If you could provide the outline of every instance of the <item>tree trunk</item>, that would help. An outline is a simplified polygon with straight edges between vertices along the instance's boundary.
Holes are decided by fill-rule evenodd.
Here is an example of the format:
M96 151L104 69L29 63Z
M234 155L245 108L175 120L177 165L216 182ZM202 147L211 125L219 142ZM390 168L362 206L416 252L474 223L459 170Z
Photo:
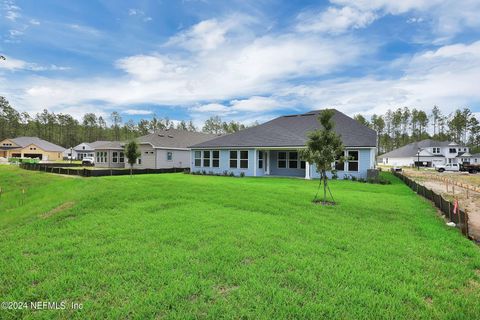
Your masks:
M133 164L130 164L130 176L134 175L133 174Z
M322 177L324 189L324 193L323 202L324 206L326 204L326 200L327 194L326 196L327 190L327 183L326 174L325 170L322 170Z

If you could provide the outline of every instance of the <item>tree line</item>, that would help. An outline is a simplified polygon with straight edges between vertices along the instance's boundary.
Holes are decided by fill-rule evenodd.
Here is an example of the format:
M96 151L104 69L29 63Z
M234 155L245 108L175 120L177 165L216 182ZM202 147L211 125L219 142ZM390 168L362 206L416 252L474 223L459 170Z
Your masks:
M46 109L39 113L32 115L26 112L20 112L10 105L5 97L0 96L0 140L21 136L35 136L67 148L75 146L82 142L90 142L100 140L109 140L124 141L161 130L172 129L219 134L233 133L245 129L246 125L234 121L226 122L217 116L211 117L205 121L201 128L197 128L192 121L181 121L176 123L166 118L160 118L155 115L150 119L141 119L136 122L131 119L124 122L119 112L112 112L108 120L89 112L83 115L80 121L67 114L50 112ZM383 115L374 114L368 119L360 114L353 116L357 121L377 131L378 137L379 153L387 152L412 142L430 138L443 141L450 140L469 146L473 152L480 152L480 122L469 108L457 109L453 112L448 114L443 114L438 106L434 106L430 112L406 107L389 110ZM109 119L111 124L106 125Z
M480 122L469 108L457 109L451 113L447 114L443 114L438 106L434 106L429 113L419 109L406 107L389 110L384 114L380 115L375 114L368 120L361 114L354 115L354 119L378 132L378 140L379 154L384 153L408 144L412 142L430 138L441 141L452 141L464 145L469 146L473 152L480 152Z
M80 121L68 114L50 112L45 109L41 112L33 115L26 112L20 112L10 105L5 97L0 96L0 140L22 136L35 136L67 148L73 147L83 142L91 142L99 140L124 141L130 140L140 136L166 129L177 129L195 132L200 131L207 133L218 134L234 133L247 127L243 124L234 121L226 122L217 116L208 118L201 129L197 128L192 121L181 121L176 124L168 118L160 118L155 115L150 119L141 119L136 122L131 119L124 122L119 112L112 112L109 119L90 113L85 113ZM110 126L106 121L110 119Z

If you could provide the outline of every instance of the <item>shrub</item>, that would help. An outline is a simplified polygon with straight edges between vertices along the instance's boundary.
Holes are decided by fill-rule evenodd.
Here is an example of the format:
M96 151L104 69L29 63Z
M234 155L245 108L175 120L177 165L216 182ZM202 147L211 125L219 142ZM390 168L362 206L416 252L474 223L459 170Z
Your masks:
M209 171L208 174L209 175L214 175L214 172L213 171Z
M207 174L205 170L202 170L202 173L200 174L205 175Z
M333 170L331 171L332 175L331 179L333 180L337 180L338 178L338 174L337 170Z
M228 176L228 170L224 170L226 171L223 171L223 175L226 176Z
M230 172L229 176L232 177L236 176L235 175L234 172Z
M245 173L243 172L241 172L240 175L240 177L245 177Z
M357 181L357 177L352 175L351 176L351 180L353 181Z
M384 178L380 178L374 179L375 178L371 178L367 180L367 182L373 184L377 184L386 185L391 184L391 181Z

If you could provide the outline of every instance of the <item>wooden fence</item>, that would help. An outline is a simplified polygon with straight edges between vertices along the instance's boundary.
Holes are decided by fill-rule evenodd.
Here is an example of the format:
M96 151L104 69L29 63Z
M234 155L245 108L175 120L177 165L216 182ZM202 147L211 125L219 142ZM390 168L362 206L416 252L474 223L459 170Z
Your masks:
M465 236L469 237L468 224L468 212L465 210L461 210L457 207L457 212L454 211L454 203L451 202L445 199L440 195L413 180L399 172L394 171L393 174L404 182L408 186L419 195L433 202L435 205L443 214L448 220L455 223L455 224L461 231Z
M131 170L127 169L109 168L101 169L89 169L77 166L67 167L61 166L63 167L41 164L20 164L20 168L28 170L33 170L51 173L67 175L72 175L86 177L112 176L115 175L129 175ZM163 169L133 169L133 174L153 174L168 173L187 172L190 170L187 168L167 168Z

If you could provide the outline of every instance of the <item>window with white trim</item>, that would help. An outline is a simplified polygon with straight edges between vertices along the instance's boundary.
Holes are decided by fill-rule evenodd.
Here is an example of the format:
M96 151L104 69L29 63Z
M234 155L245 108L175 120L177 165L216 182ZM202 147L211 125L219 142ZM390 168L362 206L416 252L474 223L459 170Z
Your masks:
M293 169L297 169L298 167L298 152L288 152L288 168Z
M220 153L218 150L213 150L212 153L212 167L217 168L219 167Z
M96 162L101 163L106 163L107 161L107 152L96 152L96 156L97 160Z
M345 163L342 158L346 156L346 151L342 151L341 153L337 155L334 165L335 170L340 171L345 171Z
M348 150L347 153L347 160L348 158L347 164L348 168L347 171L351 172L358 171L359 169L359 151L357 150Z
M201 167L202 160L201 158L202 152L200 151L195 151L194 156L194 166L197 167Z
M433 154L440 154L440 148L438 147L434 147L433 150Z
M236 151L230 151L230 159L229 164L230 168L238 168L238 151L234 150Z
M167 155L167 161L173 161L173 153L169 151L168 151L166 155Z
M280 168L286 168L287 166L287 152L282 151L277 153L277 167Z
M124 163L125 161L124 152L120 152L119 155L119 163Z
M263 151L258 151L258 167L259 169L263 169Z
M117 163L118 161L118 151L117 153L116 151L112 153L112 161L113 163Z
M240 168L243 169L248 169L249 152L247 150L243 150L241 151L240 152Z
M203 153L203 167L210 167L210 151L206 150L204 150Z

